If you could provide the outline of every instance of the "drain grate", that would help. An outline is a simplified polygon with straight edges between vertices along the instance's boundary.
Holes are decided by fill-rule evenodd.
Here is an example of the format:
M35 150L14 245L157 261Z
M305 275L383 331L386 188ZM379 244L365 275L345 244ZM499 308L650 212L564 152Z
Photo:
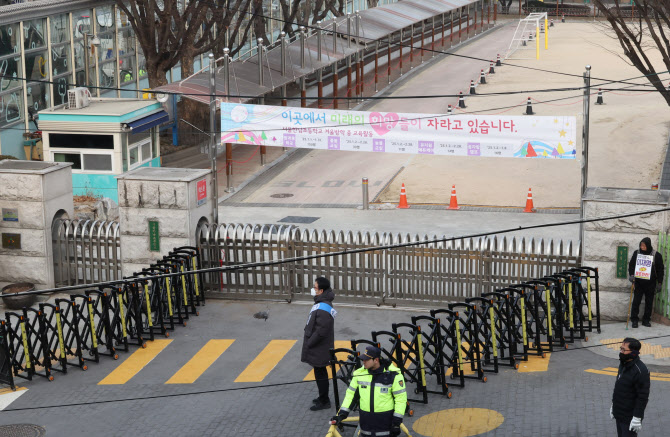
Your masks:
M37 425L29 424L12 424L10 425L4 425L0 426L0 436L7 437L38 437L45 436L46 432L45 428Z
M314 217L294 216L287 216L278 221L278 222L283 223L294 223L309 224L314 222L320 218L321 217Z
M293 197L294 195L290 193L276 193L278 194L274 194L270 195L270 197L275 198L284 198Z

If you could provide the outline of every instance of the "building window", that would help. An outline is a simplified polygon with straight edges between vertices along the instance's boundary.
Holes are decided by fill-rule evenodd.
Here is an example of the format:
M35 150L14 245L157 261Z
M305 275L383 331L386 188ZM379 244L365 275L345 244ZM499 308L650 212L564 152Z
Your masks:
M51 133L49 135L49 148L66 148L89 149L105 149L114 150L114 135L80 134Z
M72 169L77 170L82 170L81 159L81 155L78 153L53 153L53 160L56 162L69 162L73 163Z
M88 154L83 154L84 162L84 170L99 171L112 171L112 155Z

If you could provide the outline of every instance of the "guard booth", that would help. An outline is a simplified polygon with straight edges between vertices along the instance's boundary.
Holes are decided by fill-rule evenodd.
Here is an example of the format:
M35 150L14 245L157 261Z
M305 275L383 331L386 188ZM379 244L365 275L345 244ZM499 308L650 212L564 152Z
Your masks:
M64 107L44 110L39 113L39 124L42 132L45 161L72 162L73 194L109 197L118 204L118 193L116 177L138 167L160 167L159 126L169 120L169 115L158 101L142 99L117 99L91 98L86 89L76 87L69 98L69 103Z

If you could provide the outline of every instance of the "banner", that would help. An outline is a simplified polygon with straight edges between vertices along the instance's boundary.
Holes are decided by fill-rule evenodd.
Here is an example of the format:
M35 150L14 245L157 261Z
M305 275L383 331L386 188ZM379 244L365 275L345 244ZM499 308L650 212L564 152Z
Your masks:
M351 111L221 103L221 142L310 149L461 156L572 159L576 159L576 118L572 116L507 116L485 115L442 115Z

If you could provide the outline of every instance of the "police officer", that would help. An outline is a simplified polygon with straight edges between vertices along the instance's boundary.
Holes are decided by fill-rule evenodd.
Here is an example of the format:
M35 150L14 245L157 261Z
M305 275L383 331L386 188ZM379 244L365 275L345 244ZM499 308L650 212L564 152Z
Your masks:
M394 365L381 357L381 349L373 346L367 346L365 353L360 356L364 366L354 371L352 380L338 414L333 420L340 421L348 417L355 392L359 391L360 401L360 420L361 436L388 436L395 437L400 435L400 430L407 402L407 397L404 379L399 369Z

